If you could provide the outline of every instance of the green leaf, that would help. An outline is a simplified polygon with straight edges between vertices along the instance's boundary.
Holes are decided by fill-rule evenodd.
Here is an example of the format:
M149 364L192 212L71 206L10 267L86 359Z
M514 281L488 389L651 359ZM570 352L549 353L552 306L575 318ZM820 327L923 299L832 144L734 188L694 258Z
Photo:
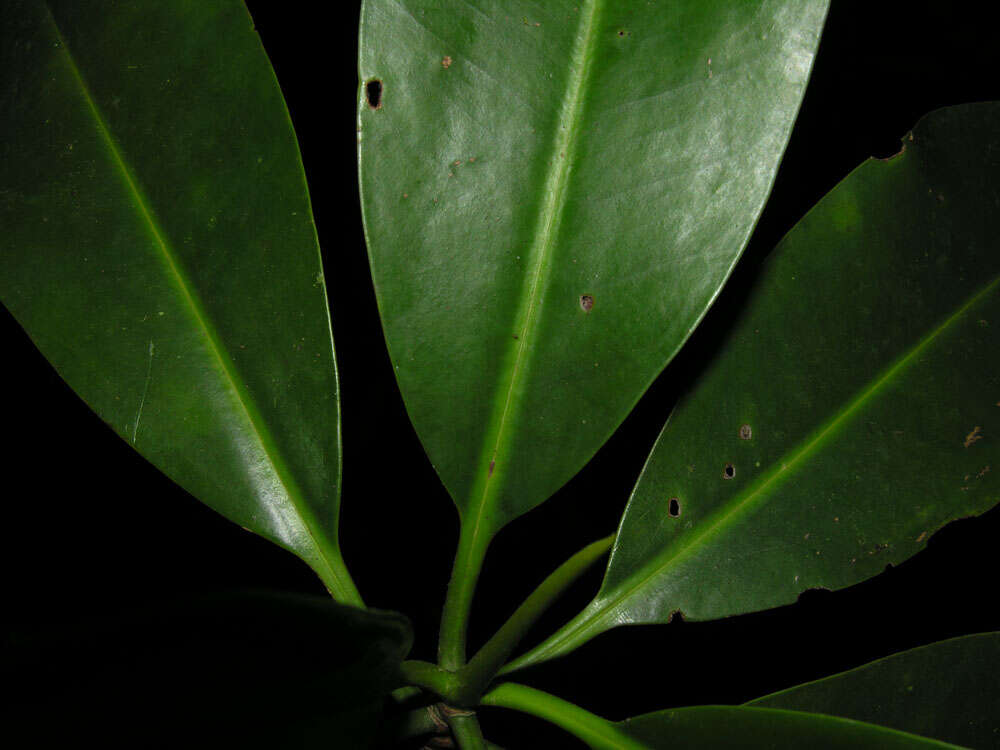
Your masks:
M625 733L640 741L650 750L682 750L686 748L759 748L763 749L808 747L814 750L916 750L936 748L953 748L957 746L871 724L823 715L774 709L721 706L700 706L691 708L661 711L626 720L620 724Z
M678 610L691 619L715 618L788 604L809 587L842 588L872 576L918 552L937 529L954 519L983 512L1000 500L1000 192L1000 104L988 103L942 109L924 118L904 141L905 151L887 162L867 161L830 193L784 239L755 280L748 299L715 356L674 412L656 445L625 512L601 591L584 613L516 664L520 667L565 652L607 629L621 624L665 622Z
M163 603L103 621L75 623L54 633L35 634L5 645L4 675L18 689L3 703L4 736L34 737L32 746L47 746L55 739L94 737L104 746L131 746L147 744L136 738L151 735L150 742L157 747L214 744L247 747L369 747L381 721L383 698L399 684L398 667L412 645L410 625L402 615L362 610L318 597L257 594L241 594Z
M899 653L843 673L798 686L751 701L748 705L828 714L877 724L970 747L994 747L1000 737L1000 719L996 709L1000 702L997 674L1000 669L1000 633L994 632L956 638Z
M826 0L694 0L666 3L563 0L556 2L366 0L362 10L358 134L363 213L374 280L388 345L406 406L425 449L481 549L498 528L546 499L593 455L696 326L731 270L766 199L808 77L827 6Z
M188 491L234 521L290 549L309 562L338 599L361 603L341 559L337 536L340 466L338 390L325 288L303 170L286 107L244 4L235 0L136 3L17 0L7 3L0 38L0 226L0 297L63 378L121 436Z
M594 750L672 750L686 748L783 748L814 747L820 750L865 748L884 749L952 748L956 746L881 726L843 718L803 712L760 707L704 706L660 711L613 723L561 699L530 687L507 682L496 687L483 697L483 704L522 711L553 723L576 736Z

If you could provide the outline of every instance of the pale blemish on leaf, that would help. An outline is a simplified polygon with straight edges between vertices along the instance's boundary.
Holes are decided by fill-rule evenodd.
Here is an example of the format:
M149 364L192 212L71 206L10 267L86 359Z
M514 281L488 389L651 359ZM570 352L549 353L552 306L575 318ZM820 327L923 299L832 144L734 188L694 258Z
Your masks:
M131 439L133 445L136 443L137 433L142 412L150 381L152 362L155 350L154 340L150 340L148 346L148 358L147 373L145 381L144 388L140 401L134 422Z

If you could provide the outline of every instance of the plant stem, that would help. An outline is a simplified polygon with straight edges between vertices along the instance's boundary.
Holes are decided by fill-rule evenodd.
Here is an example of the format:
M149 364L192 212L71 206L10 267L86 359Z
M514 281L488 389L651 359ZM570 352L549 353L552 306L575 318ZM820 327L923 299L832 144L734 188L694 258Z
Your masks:
M446 701L450 701L456 692L457 679L455 674L445 670L432 663L414 660L403 661L400 667L401 675L409 685L414 685L425 689Z
M387 744L397 744L418 737L447 734L448 728L432 712L432 706L426 706L421 708L409 711L390 720L382 734Z
M486 750L487 744L484 738L475 713L471 712L452 712L446 711L445 715L459 750Z
M488 642L480 650L458 674L463 689L480 695L530 628L554 601L560 595L596 562L603 558L612 545L615 535L613 534L585 547L572 556L544 580Z
M625 734L613 723L559 698L533 688L513 683L504 683L482 697L482 705L501 707L521 711L553 723L579 738L595 750L649 750L644 745Z
M489 541L489 535L484 533L479 523L470 518L463 518L458 545L441 620L438 655L441 668L454 671L466 664L466 633L473 596Z

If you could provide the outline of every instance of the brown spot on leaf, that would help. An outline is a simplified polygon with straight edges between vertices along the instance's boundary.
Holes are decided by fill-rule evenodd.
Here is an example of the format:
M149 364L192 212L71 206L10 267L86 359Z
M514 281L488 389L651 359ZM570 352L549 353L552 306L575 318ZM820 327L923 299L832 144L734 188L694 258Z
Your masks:
M450 56L446 56L442 59L441 64L443 68L447 69L451 66L452 62L452 58Z
M490 476L491 477L494 471L495 467L495 459L490 461L488 472L488 476Z
M901 142L901 146L897 152L886 157L875 157L880 161L885 162L889 162L895 159L904 153L906 149L906 144Z
M731 463L727 463L724 468L723 474L723 478L727 480L734 478L736 473L735 466Z
M750 424L743 424L739 429L739 438L743 440L750 440L752 437L752 428Z
M967 435L964 441L964 447L967 448L976 442L982 439L981 430L981 426L975 426L973 430Z
M585 294L580 296L579 302L581 307L584 312L589 313L592 309L594 305L594 297L591 295Z

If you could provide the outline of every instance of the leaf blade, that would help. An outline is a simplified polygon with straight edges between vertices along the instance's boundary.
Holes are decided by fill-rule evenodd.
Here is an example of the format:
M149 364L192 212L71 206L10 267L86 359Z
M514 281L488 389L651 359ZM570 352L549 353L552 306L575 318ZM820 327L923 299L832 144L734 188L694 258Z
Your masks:
M708 746L722 748L763 748L808 746L832 750L839 748L896 748L900 750L926 748L954 748L958 746L872 724L824 715L770 708L719 706L699 706L657 712L629 719L620 724L624 731L643 742L651 750L658 748L696 748Z
M995 675L1000 659L1000 633L984 633L950 639L889 656L845 672L793 687L750 701L747 705L829 714L877 724L969 747L987 747L994 743L999 730L994 709L998 702Z
M243 3L221 0L196 7L183 3L165 4L150 12L108 5L85 12L69 3L18 2L5 29L4 127L9 137L3 175L7 190L0 208L11 231L5 244L1 297L59 373L114 430L182 486L230 518L296 552L314 567L338 598L361 602L340 557L337 529L340 475L339 412L328 307L303 173L287 110ZM286 355L289 335L300 352L308 345L312 361ZM255 189L264 183L282 197Z
M520 666L561 653L618 624L666 621L676 610L693 619L706 619L786 604L808 587L838 588L856 583L918 552L932 533L954 518L981 513L999 500L990 468L997 445L978 440L974 424L995 433L995 334L987 322L996 317L1000 285L991 205L997 198L997 144L990 124L999 115L995 103L942 109L920 121L903 153L885 164L870 161L858 168L800 222L773 253L720 351L673 414L656 445L628 507L601 593L574 622L516 665ZM677 501L681 514L667 513L668 500Z
M700 319L735 262L767 193L805 82L826 3L765 3L752 14L745 4L684 4L656 13L641 4L552 4L546 8L464 4L446 12L427 4L392 0L364 4L360 52L359 153L366 236L387 341L409 414L433 463L467 522L491 533L543 500L578 470L613 430ZM691 212L724 212L728 219L691 239ZM662 174L695 174L707 162L718 183L682 186ZM657 282L679 266L684 282L674 298L665 299ZM698 243L711 248L694 270L685 253ZM366 98L368 81L382 86L377 109ZM650 207L629 211L627 197L641 194ZM737 103L736 88L754 92ZM763 121L746 113L768 111ZM760 84L772 72L769 91Z

